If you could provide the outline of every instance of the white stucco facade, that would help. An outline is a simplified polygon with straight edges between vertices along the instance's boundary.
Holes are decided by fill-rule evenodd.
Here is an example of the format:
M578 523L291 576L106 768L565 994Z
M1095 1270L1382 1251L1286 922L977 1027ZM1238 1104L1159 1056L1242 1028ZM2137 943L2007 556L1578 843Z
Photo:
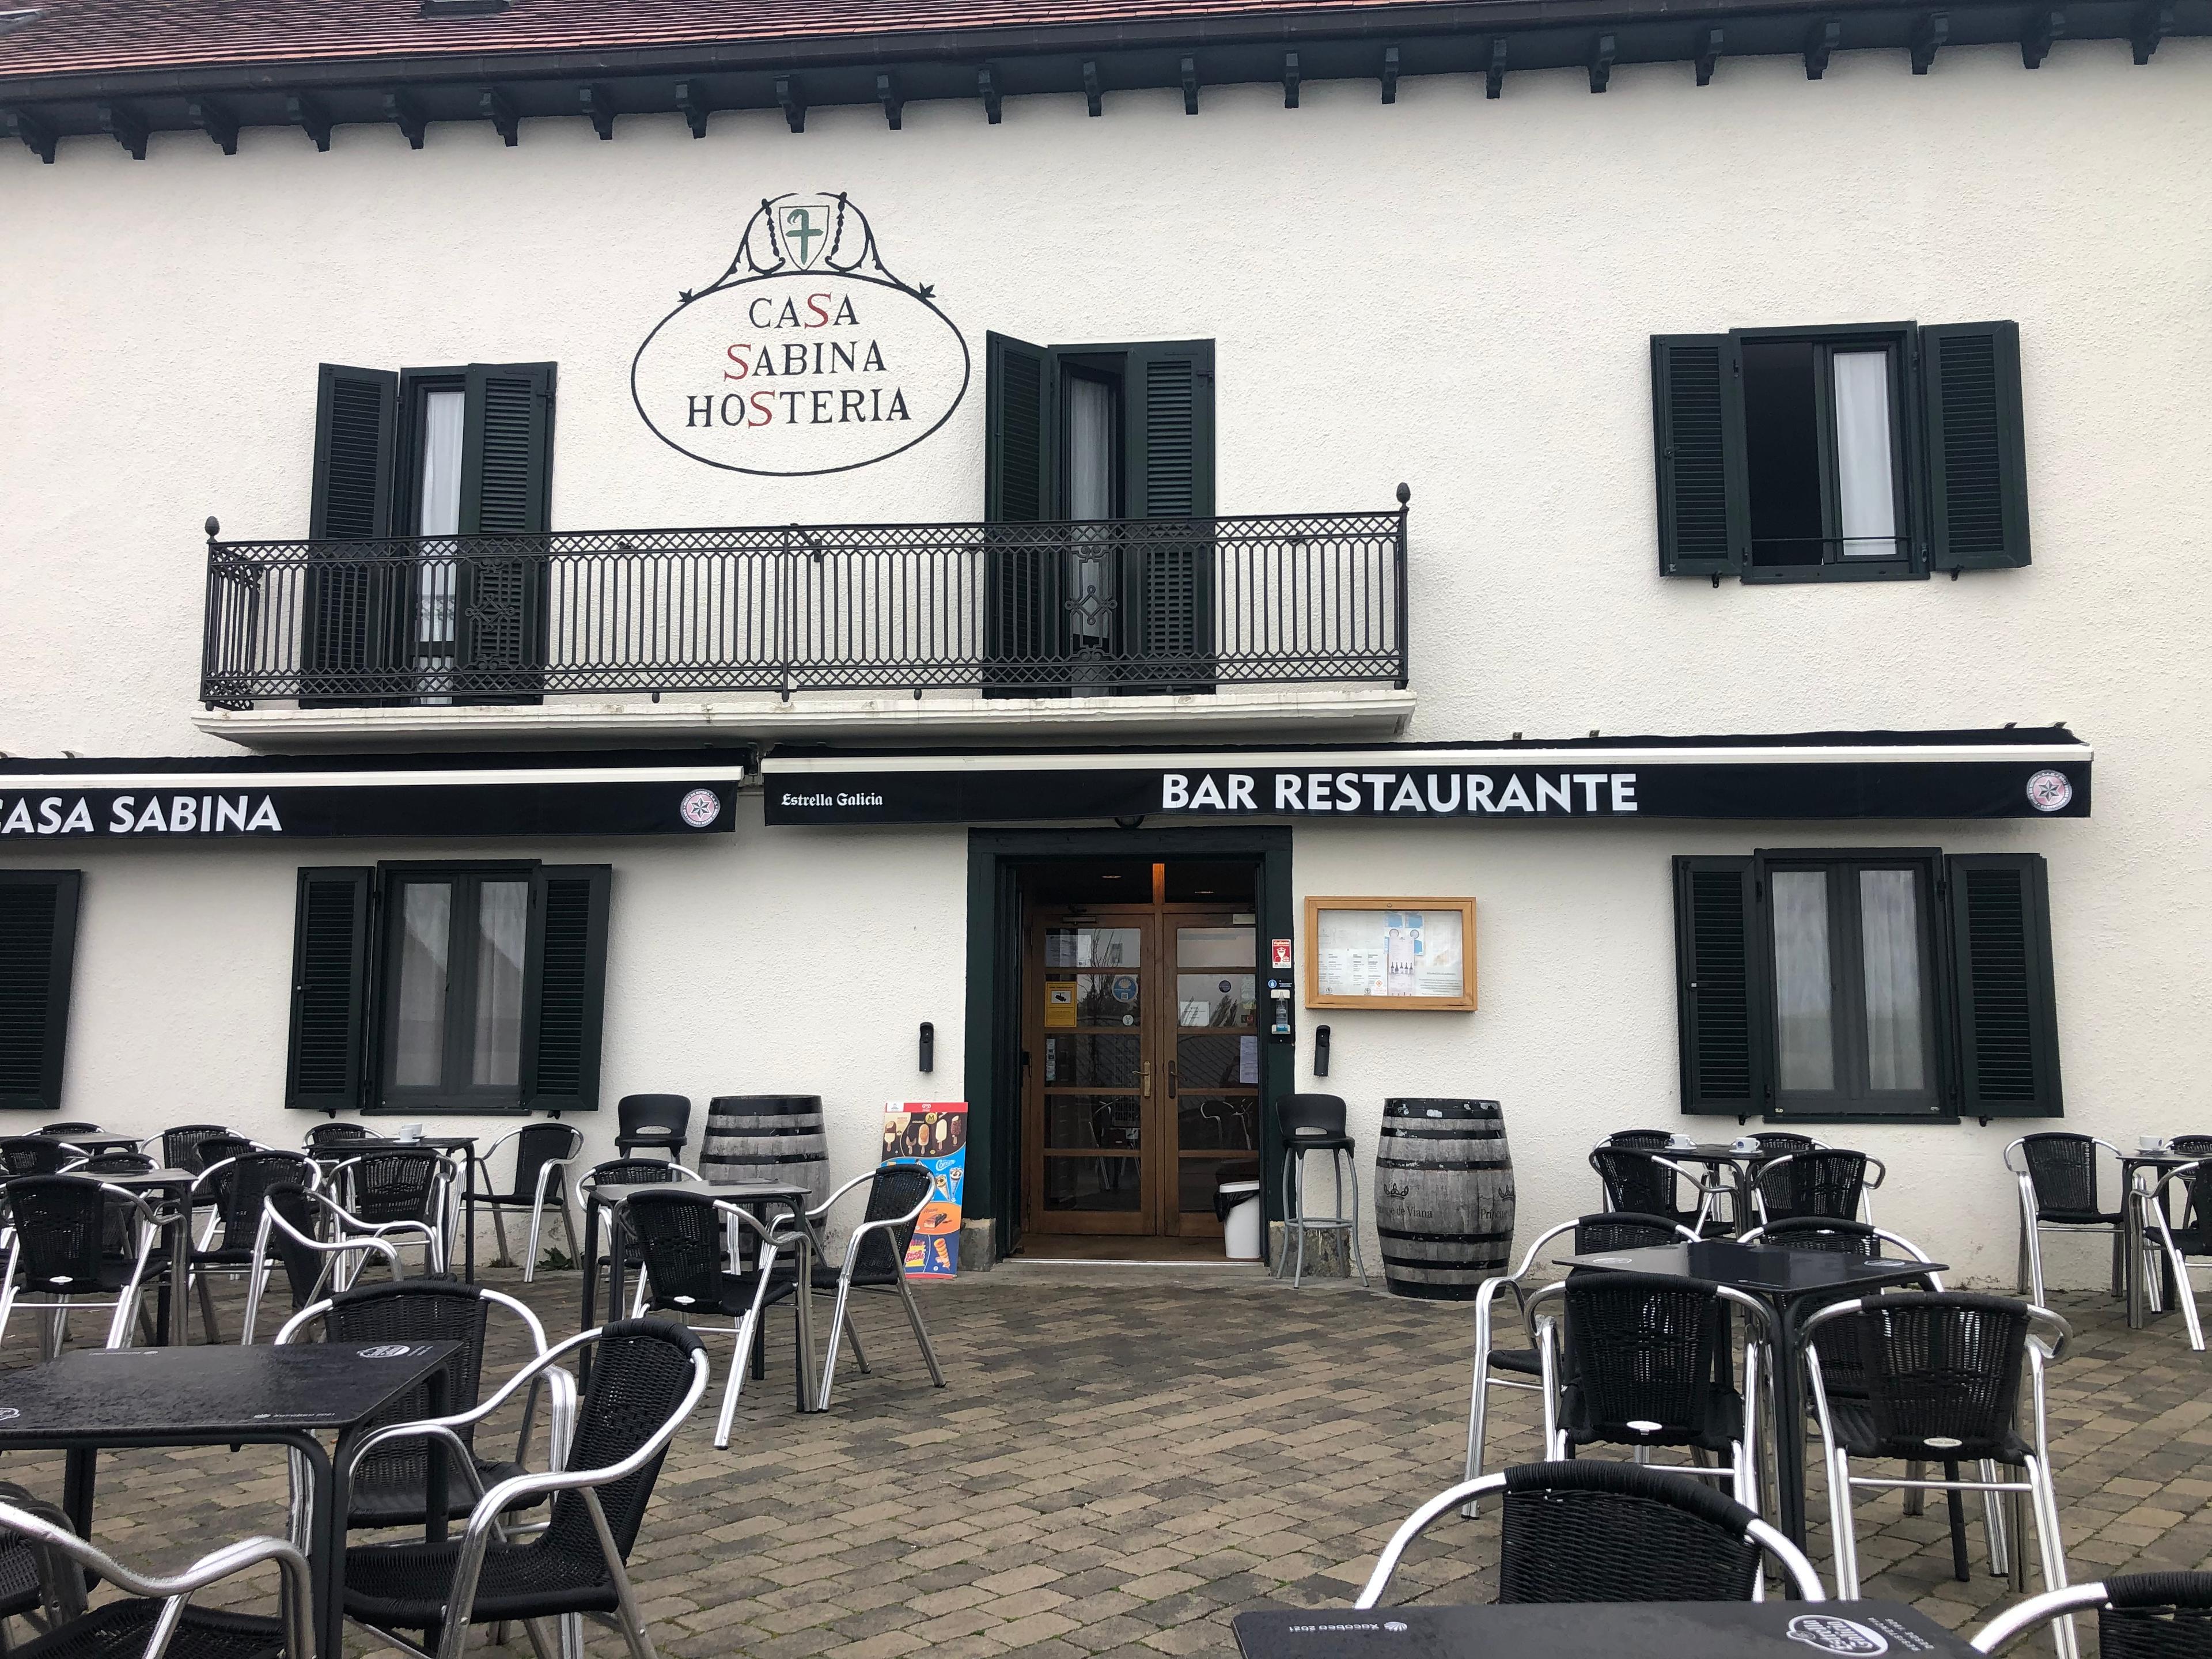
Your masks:
M1170 94L1123 94L1098 121L1074 98L1010 99L996 127L974 105L911 104L897 132L872 110L820 109L797 136L774 113L720 113L701 143L678 116L625 116L612 143L580 120L526 122L514 149L485 126L434 125L418 154L392 128L339 127L325 155L295 131L247 130L230 158L198 136L157 133L143 164L106 139L69 139L58 165L0 152L0 749L15 757L237 753L197 720L204 515L240 539L306 534L318 364L559 363L551 521L558 530L981 518L985 331L1046 343L1213 339L1221 513L1382 508L1411 483L1411 710L1387 714L1416 739L2068 725L2097 749L2093 818L1984 823L1297 823L1294 893L1471 893L1479 902L1477 1013L1334 1012L1331 1075L1314 1082L1302 1024L1299 1084L1344 1095L1370 1150L1387 1095L1499 1098L1520 1178L1522 1234L1595 1206L1584 1153L1607 1130L1678 1121L1671 857L1791 846L2039 852L2048 859L2067 1125L2113 1139L2212 1127L2202 1073L2212 1012L2212 751L2202 736L2212 508L2203 453L2212 366L2212 41L2176 39L2141 70L2113 43L2060 43L2034 75L2007 47L1951 50L1919 77L1897 52L1843 52L1814 83L1793 59L1733 60L1702 90L1682 65L1623 66L1598 98L1578 73L1522 73L1492 102L1476 77L1408 77L1387 108L1368 82L1212 90L1195 120ZM866 1166L885 1099L957 1097L966 1024L966 830L766 828L752 792L732 835L696 842L40 844L0 836L0 868L81 867L85 881L62 1114L144 1133L203 1115L289 1146L306 1125L282 1108L295 867L462 854L614 866L599 1153L625 1092L822 1094L839 1179ZM1756 326L1993 319L2021 325L2033 564L1950 580L1759 586L1662 579L1655 554L1650 336ZM699 465L656 440L630 403L631 355L678 294L718 276L761 198L790 190L848 191L902 277L932 285L978 367L946 426L903 455L827 478L753 477ZM2010 1276L2015 1202L1997 1155L2019 1127L1966 1123L1838 1131L1891 1166L1874 1212L1980 1281ZM452 744L556 741L491 709L454 712ZM2057 1244L2055 1279L2100 1279L2097 1249ZM767 738L805 713L805 694L730 732ZM935 1024L938 1072L915 1071L916 1021Z

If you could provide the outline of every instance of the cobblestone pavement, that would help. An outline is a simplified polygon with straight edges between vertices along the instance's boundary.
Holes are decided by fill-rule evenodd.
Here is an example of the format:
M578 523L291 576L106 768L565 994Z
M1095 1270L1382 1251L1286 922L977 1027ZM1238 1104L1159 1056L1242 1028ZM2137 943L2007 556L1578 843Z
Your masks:
M1465 1306L1407 1302L1334 1283L1293 1291L1249 1273L1012 1266L920 1292L951 1386L935 1391L895 1308L872 1297L860 1306L873 1376L842 1368L831 1413L802 1419L791 1411L788 1316L771 1326L769 1379L748 1385L728 1451L711 1449L712 1394L670 1457L632 1565L662 1651L672 1658L1030 1655L1043 1659L1234 1652L1227 1619L1259 1602L1347 1605L1391 1529L1418 1502L1456 1478L1463 1448L1470 1316ZM2135 1334L2101 1295L2057 1297L2081 1338L2053 1377L2051 1424L2068 1562L2076 1577L2121 1567L2199 1567L2212 1553L2212 1397L2173 1318ZM172 1569L231 1535L281 1528L285 1468L272 1452L217 1449L112 1454L103 1461L96 1536L132 1563ZM1977 1577L1953 1582L1940 1498L1915 1519L1887 1493L1862 1504L1862 1553L1869 1595L1911 1601L1951 1626L1972 1626L2008 1598L1971 1527ZM1413 1552L1395 1586L1399 1598L1489 1599L1497 1522L1443 1522ZM1492 1465L1536 1455L1533 1395L1494 1395ZM527 1296L556 1334L574 1328L576 1276L548 1274L525 1291L514 1273L493 1268L489 1281ZM60 1460L10 1455L0 1476L58 1498ZM28 1322L10 1329L3 1365L36 1357ZM595 1629L588 1638L600 1655L620 1651L617 1637ZM709 1338L719 1391L729 1343ZM1811 1553L1827 1571L1826 1528L1815 1527Z

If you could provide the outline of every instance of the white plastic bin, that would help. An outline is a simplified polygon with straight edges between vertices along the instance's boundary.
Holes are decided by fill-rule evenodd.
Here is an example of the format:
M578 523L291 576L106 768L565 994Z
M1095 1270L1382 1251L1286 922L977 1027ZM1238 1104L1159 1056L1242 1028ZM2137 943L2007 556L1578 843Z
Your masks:
M1224 1243L1227 1259L1237 1261L1258 1261L1261 1255L1261 1182L1255 1180L1219 1183L1218 1193L1231 1206L1225 1222Z

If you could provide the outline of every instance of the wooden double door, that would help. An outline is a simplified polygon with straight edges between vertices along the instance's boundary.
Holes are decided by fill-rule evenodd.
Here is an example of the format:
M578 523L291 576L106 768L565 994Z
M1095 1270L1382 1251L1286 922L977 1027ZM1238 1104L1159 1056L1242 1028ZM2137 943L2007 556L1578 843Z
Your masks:
M1250 1163L1261 1155L1256 929L1250 915L1190 904L1041 907L1034 912L1024 957L1024 1227L1040 1233L1219 1236L1213 1205L1215 1180L1224 1164Z

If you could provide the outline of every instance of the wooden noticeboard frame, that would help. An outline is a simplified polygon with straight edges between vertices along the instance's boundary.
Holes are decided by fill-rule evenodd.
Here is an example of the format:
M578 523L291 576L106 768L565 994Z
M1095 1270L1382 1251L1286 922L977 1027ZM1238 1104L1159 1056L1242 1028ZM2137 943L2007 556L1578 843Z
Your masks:
M1475 900L1471 897L1401 897L1308 896L1304 902L1304 1005L1311 1009L1364 1009L1436 1012L1470 1012L1478 1008L1475 949ZM1457 996L1325 995L1321 991L1321 918L1324 912L1362 911L1376 912L1408 911L1431 912L1455 910L1461 915L1461 992Z

